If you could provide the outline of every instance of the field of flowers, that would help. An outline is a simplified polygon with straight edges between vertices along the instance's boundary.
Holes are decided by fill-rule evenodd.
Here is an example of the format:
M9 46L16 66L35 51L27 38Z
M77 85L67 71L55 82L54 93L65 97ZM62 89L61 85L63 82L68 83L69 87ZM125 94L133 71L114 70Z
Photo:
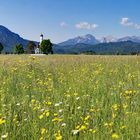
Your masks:
M0 140L11 140L110 140L114 139L125 140L135 140L140 139L140 57L136 56L86 56L82 55L78 56L47 56L37 57L25 55L21 56L0 56Z

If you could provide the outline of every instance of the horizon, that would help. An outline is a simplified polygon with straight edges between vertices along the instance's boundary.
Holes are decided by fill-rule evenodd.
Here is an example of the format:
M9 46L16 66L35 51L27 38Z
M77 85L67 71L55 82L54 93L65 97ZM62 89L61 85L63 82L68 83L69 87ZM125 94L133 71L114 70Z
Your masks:
M26 0L22 1L14 0L11 4L10 0L2 1L0 7L0 14L1 12L0 21L0 25L2 25L9 29L9 30L18 34L23 38L31 40L38 41L39 40L39 36L42 32L45 38L49 38L53 43L59 43L71 38L88 34L92 34L94 36L98 39L105 36L111 36L119 38L126 36L139 36L140 26L140 19L139 15L140 1L136 0L135 1L129 0L123 0L125 1L117 0L112 2L112 0L107 0L104 3L103 0L83 0L81 3L81 0L74 1L74 0L69 1L63 0L58 2L57 0L42 0L41 2L37 1L30 0L30 1Z

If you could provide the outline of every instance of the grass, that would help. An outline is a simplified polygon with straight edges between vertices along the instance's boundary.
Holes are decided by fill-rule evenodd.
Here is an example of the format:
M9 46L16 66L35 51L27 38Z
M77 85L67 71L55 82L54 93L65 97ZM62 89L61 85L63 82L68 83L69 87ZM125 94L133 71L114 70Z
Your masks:
M140 63L140 57L136 56L86 56L82 55L78 56L61 56L57 55L51 56L35 57L26 55L20 56L0 56L0 135L1 139L16 140L94 140L109 140L113 139L128 140L135 140L140 139Z

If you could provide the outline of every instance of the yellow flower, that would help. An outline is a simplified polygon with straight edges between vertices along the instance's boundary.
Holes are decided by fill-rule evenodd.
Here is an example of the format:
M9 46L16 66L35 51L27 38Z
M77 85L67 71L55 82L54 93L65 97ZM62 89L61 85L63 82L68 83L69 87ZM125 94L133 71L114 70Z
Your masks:
M43 119L43 117L45 116L41 115L40 114L39 119Z
M110 124L106 123L105 122L104 126L108 126Z
M54 113L55 118L57 116L59 115L56 113Z
M121 126L120 129L125 129L126 128L125 124L124 126Z
M88 130L94 134L95 132L96 134L96 130L90 129Z
M119 105L115 104L111 107L116 111L118 110L118 106Z
M119 137L119 135L115 133L113 133L112 136L113 139L118 139Z
M54 134L55 138L55 140L62 140L62 136L60 131L58 131L58 132Z
M32 60L35 60L35 57L32 57Z
M6 121L4 119L0 119L0 125L5 123Z
M52 119L52 122L60 122L64 119L62 119L55 117L56 118Z
M56 140L62 140L62 136L60 135L59 134L56 138Z
M47 134L47 130L44 128L42 128L41 131L41 135L45 134L46 132Z
M43 140L43 136L42 138L41 136L39 140Z
M34 103L35 103L35 99L32 99L31 102Z
M86 130L88 128L84 125L82 125L79 130L82 131L82 130Z
M47 102L48 105L52 105L52 102L48 101L50 102Z
M49 117L50 113L48 112L46 112L46 116Z
M89 114L86 118L85 116L85 121L89 120L90 119L90 115Z

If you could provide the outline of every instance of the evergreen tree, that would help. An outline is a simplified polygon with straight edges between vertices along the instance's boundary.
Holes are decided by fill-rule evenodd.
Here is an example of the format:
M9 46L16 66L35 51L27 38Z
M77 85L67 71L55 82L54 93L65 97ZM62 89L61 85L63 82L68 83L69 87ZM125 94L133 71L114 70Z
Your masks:
M0 42L0 55L1 53L4 48L2 44Z
M18 54L23 54L24 53L24 49L22 44L19 44L15 46L15 53Z

